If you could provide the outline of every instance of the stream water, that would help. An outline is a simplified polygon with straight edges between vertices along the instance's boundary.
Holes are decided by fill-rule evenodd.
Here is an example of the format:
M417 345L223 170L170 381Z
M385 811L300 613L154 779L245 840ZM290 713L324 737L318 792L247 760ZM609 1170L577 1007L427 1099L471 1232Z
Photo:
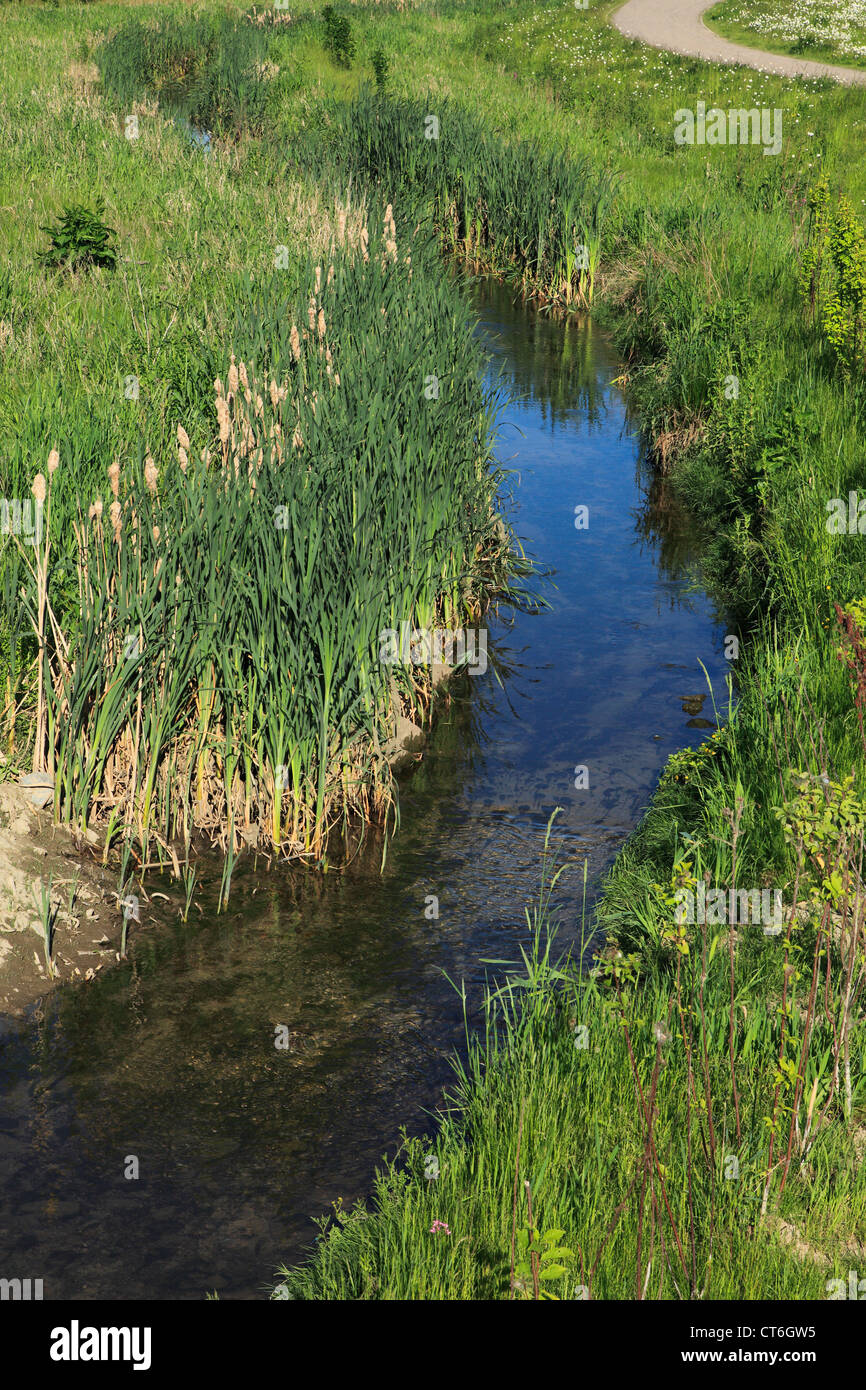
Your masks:
M509 512L528 550L552 575L546 612L500 615L490 626L488 671L465 679L401 796L402 823L381 870L381 845L374 842L347 870L322 876L298 868L264 872L249 861L236 868L228 912L217 916L218 870L205 877L200 914L137 934L129 961L84 988L60 991L22 1024L7 1028L0 1043L0 1277L43 1279L45 1299L146 1298L259 1297L281 1260L297 1261L317 1234L312 1220L340 1196L347 1205L368 1191L372 1172L402 1126L422 1133L451 1078L450 1057L462 1038L462 1005L449 980L465 979L475 1000L484 981L483 957L515 959L528 934L523 910L537 893L545 831L552 808L561 806L552 839L567 864L559 895L562 947L580 935L584 861L588 861L589 903L603 873L644 809L668 754L707 737L713 702L695 715L710 676L721 713L727 708L722 635L706 598L690 582L694 538L685 519L658 505L620 394L610 384L622 367L597 326L555 323L512 301L506 290L483 283L473 288L493 366L513 396L500 418L499 458L511 469ZM274 1028L291 1029L290 1051L274 1048ZM577 506L589 507L589 528L575 529ZM439 919L424 916L430 894L439 898ZM589 788L575 787L576 766L587 767ZM124 1177L130 1155L138 1158L138 1179Z

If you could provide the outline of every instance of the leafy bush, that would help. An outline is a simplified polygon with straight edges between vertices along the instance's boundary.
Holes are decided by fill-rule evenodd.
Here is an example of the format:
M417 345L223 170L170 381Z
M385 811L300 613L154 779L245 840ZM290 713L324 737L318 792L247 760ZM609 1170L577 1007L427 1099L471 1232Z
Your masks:
M336 14L332 5L325 5L322 14L325 27L325 47L342 66L349 67L354 54L355 44L348 16Z
M831 208L829 187L825 177L809 193L810 220L809 241L802 257L800 287L812 318L818 317L825 340L831 349L838 365L847 371L862 363L866 317L866 235L847 198L840 198Z
M117 255L114 247L115 231L101 220L105 205L100 199L92 209L83 204L75 204L65 207L62 215L54 226L43 226L39 228L51 237L51 247L38 253L37 258L41 263L54 268L65 266L76 269L97 265L112 269L116 267Z

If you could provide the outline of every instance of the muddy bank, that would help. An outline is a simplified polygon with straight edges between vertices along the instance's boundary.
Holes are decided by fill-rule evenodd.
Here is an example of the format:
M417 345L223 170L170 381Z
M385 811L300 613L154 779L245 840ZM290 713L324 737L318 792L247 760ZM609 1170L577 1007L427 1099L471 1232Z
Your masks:
M116 892L116 872L102 865L99 850L93 845L75 839L67 829L53 825L50 811L35 810L17 784L0 784L0 1013L19 1015L54 987L74 981L86 982L118 959L121 919ZM47 892L51 927L51 966L46 961L43 925L43 892Z

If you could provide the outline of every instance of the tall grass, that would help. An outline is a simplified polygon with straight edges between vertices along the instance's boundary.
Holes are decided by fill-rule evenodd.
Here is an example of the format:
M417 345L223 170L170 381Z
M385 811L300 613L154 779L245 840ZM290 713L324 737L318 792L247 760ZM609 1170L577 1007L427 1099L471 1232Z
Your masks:
M130 103L145 92L155 97L166 111L179 113L199 127L229 135L244 129L260 132L266 116L273 65L267 66L271 35L265 27L216 11L145 21L135 18L128 20L98 49L98 61L104 83L120 98Z

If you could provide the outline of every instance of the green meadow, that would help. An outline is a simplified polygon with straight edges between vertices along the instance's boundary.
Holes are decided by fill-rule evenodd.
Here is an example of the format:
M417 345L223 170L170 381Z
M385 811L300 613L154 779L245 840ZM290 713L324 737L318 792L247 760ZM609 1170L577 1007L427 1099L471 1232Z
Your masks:
M56 816L181 872L202 832L233 854L250 842L321 868L341 830L398 820L389 753L400 718L424 724L436 705L429 672L392 682L370 655L382 627L457 626L524 594L528 568L498 508L495 425L465 304L445 262L497 275L556 314L591 313L610 329L659 475L687 507L702 538L702 580L728 617L732 695L710 740L670 760L648 812L611 871L581 959L556 959L556 864L529 916L536 947L495 987L456 1072L453 1105L428 1143L413 1140L378 1174L372 1202L347 1213L338 1204L310 1261L280 1274L275 1298L818 1298L862 1256L866 1240L863 865L866 672L866 516L859 518L866 394L866 93L709 65L631 44L609 26L610 5L442 2L248 10L212 6L3 4L0 118L3 145L0 298L2 485L6 497L45 496L43 544L4 548L3 739L12 766L51 772ZM676 143L677 111L710 108L781 111L782 146ZM701 911L680 922L677 896L702 886L780 891L785 918L775 935ZM77 206L109 228L116 264L72 263L61 230ZM431 372L445 387L433 402L424 393Z

